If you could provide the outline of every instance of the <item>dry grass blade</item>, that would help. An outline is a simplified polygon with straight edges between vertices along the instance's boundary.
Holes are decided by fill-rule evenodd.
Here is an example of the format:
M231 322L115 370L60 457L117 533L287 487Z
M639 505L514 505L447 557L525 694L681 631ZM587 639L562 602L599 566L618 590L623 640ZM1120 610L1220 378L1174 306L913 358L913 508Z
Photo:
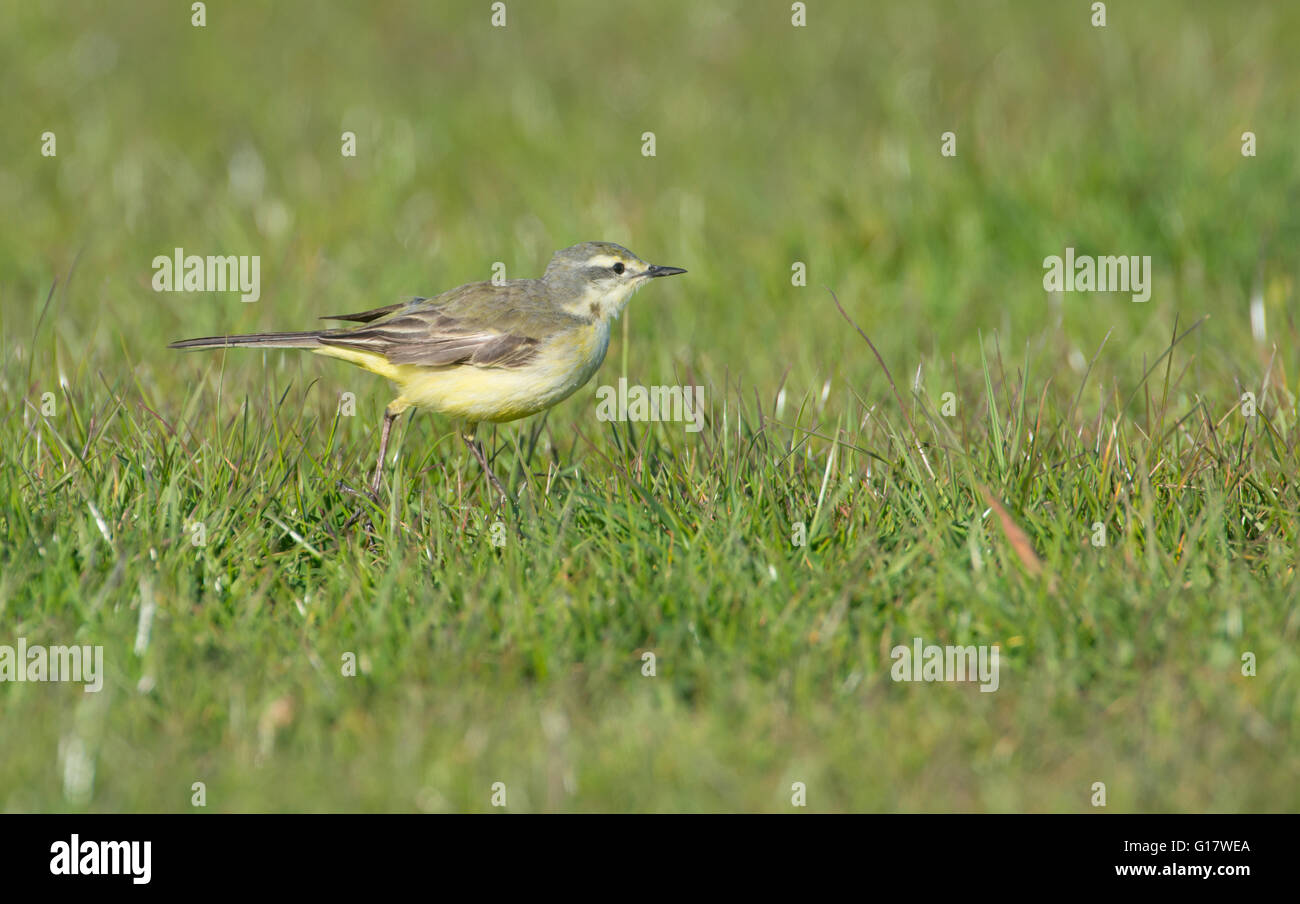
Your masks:
M1019 527L1006 510L982 483L979 488L986 502L997 515L1003 532L1020 562L1030 574L1037 576L1042 573L1042 565L1027 534Z

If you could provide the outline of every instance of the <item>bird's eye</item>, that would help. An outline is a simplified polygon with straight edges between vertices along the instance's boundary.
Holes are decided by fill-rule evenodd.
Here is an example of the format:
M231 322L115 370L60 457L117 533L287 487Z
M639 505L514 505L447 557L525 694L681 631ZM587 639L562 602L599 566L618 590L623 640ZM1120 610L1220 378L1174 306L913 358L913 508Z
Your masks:
M613 272L620 275L625 272L625 265L620 262L613 264L612 268Z

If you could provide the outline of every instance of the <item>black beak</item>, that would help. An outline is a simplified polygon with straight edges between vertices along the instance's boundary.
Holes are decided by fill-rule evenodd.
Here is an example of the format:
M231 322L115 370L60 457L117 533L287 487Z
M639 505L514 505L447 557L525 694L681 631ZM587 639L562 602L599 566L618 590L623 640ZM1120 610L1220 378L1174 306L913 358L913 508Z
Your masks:
M684 269L670 266L650 265L645 274L652 278L662 277L685 273L688 272Z

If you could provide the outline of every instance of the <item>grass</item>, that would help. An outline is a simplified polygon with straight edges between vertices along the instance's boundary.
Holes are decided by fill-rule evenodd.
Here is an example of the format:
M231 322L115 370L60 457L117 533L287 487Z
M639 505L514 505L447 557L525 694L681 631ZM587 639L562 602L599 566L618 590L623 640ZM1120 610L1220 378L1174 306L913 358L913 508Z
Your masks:
M821 2L792 30L788 3L510 6L508 28L491 29L486 5L210 8L207 28L191 28L187 8L145 3L111 17L91 3L16 9L0 27L0 72L19 104L0 140L0 199L11 216L0 246L0 644L102 644L107 676L98 695L68 684L0 683L0 811L188 811L197 781L214 811L485 811L498 781L512 811L791 811L791 784L805 782L811 811L1092 811L1093 782L1105 782L1108 811L1296 810L1300 788L1296 305L1300 11L1267 3L1112 5L1104 30L1073 8L1024 3L858 5ZM485 278L499 259L513 276L538 274L555 247L603 238L691 272L638 294L595 381L549 414L482 434L520 505L499 513L451 424L424 413L402 421L372 534L342 528L357 504L336 485L366 479L388 386L343 364L285 352L176 355L166 341L219 332L302 328L316 317ZM154 294L150 261L180 245L189 253L261 255L262 301L242 306L232 294ZM1044 293L1042 259L1071 246L1084 253L1151 255L1153 297ZM594 387L618 381L705 386L706 427L598 421ZM891 647L924 642L1000 646L1000 687L891 681ZM339 156L341 130L358 133L358 157ZM44 130L57 133L58 157L38 155ZM958 134L958 157L938 154L945 130ZM1244 130L1258 134L1258 157L1240 155ZM808 264L808 286L791 286L792 262ZM1252 296L1265 313L1263 335L1251 331ZM656 131L657 157L640 155L645 130ZM339 415L342 392L356 394L356 416Z

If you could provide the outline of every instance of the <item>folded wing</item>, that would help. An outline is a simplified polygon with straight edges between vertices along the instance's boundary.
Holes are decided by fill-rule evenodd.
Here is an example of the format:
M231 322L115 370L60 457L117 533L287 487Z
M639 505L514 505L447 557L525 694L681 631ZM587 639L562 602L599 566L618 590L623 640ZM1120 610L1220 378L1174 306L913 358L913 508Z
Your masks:
M357 321L367 324L358 328L323 331L319 336L319 343L379 354L392 363L440 367L462 365L509 368L523 367L535 358L542 341L559 330L579 324L579 319L555 308L535 280L518 280L498 287L486 282L463 286L432 299L418 299L368 311L329 318Z

